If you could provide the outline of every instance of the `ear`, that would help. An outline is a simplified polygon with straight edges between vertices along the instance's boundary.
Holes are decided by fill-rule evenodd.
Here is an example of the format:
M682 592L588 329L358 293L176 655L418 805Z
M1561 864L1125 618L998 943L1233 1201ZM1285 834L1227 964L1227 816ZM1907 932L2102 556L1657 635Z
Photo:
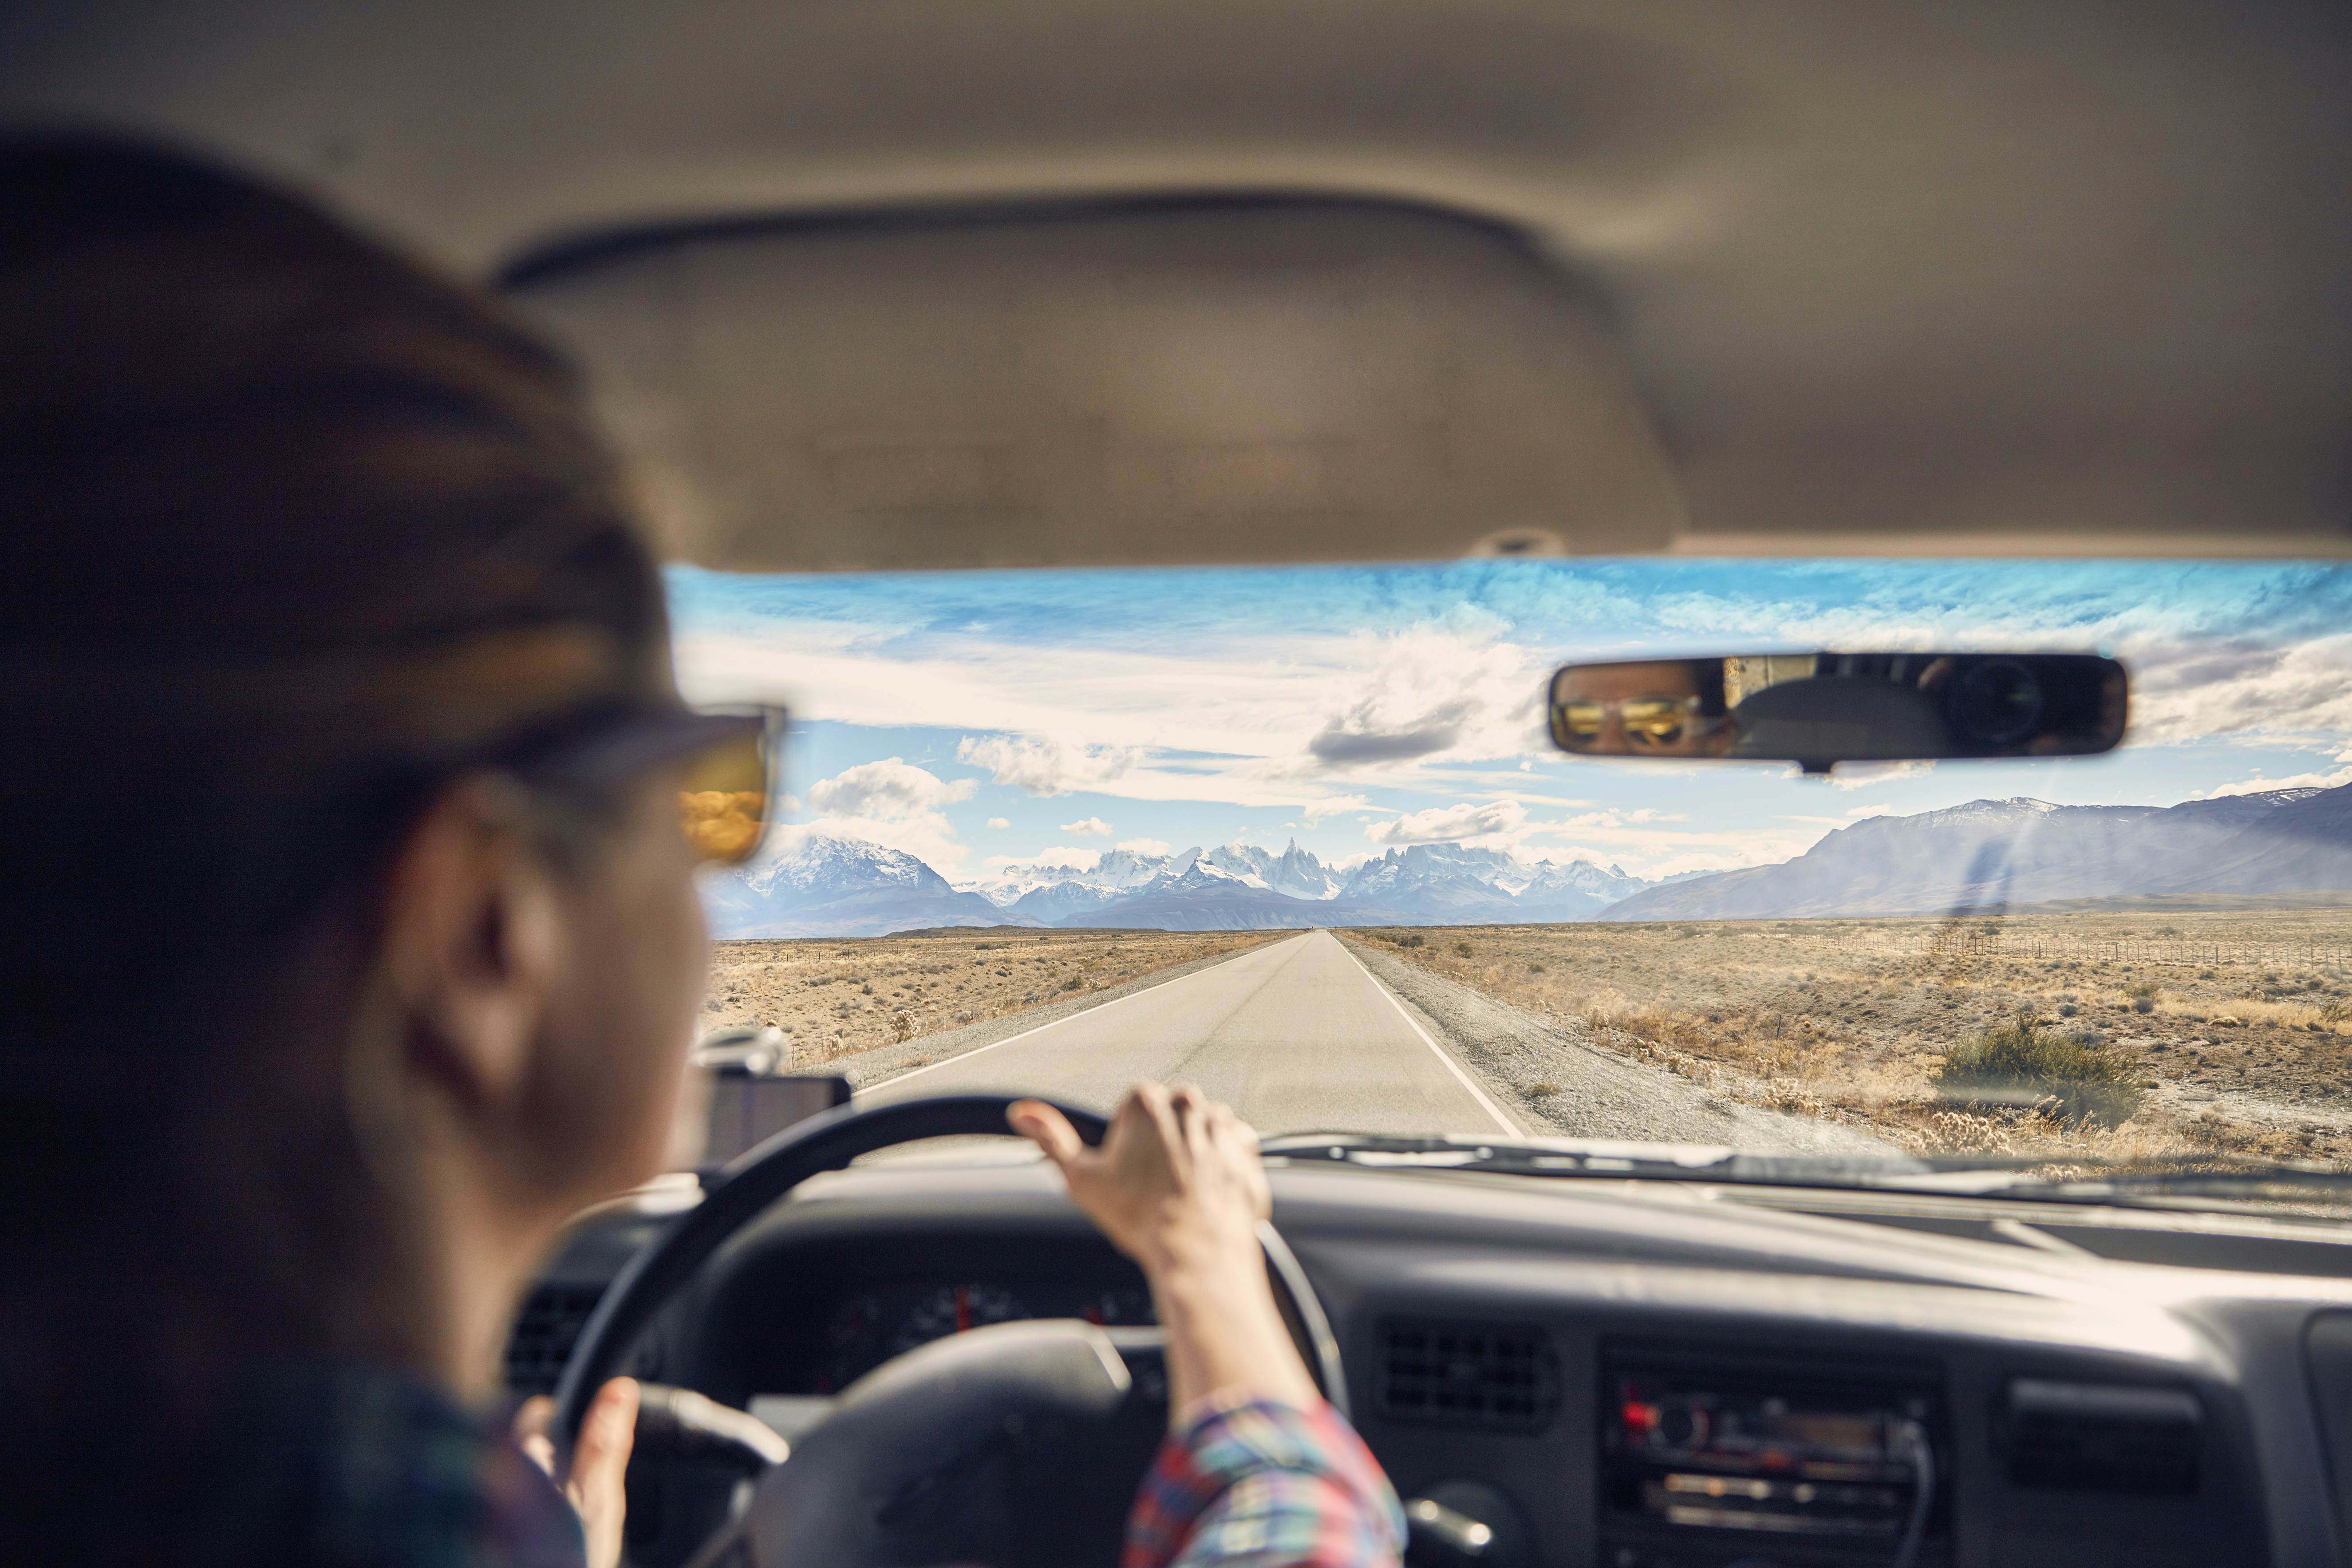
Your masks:
M401 1073L466 1120L494 1119L527 1091L541 1024L560 977L563 931L560 889L530 842L526 801L519 786L491 775L476 775L454 783L436 797L404 841L390 868L382 902L383 975L389 998L401 1013Z

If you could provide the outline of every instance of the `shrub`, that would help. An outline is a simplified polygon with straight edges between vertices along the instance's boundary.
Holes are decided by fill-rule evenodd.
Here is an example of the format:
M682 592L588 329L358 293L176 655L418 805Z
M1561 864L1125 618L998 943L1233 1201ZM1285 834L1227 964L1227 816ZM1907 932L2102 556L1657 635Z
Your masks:
M2132 1009L2136 1014L2144 1015L2152 1014L2155 1008L2155 999L2152 995L2141 994L2134 997L2131 1004Z
M1464 942L1459 942L1454 945L1454 950L1457 955L1467 958L1473 955L1473 949L1470 943Z
M2122 1124L2138 1110L2143 1097L2127 1065L2101 1043L2040 1030L2032 1014L2021 1014L2011 1026L1987 1032L1954 1048L1930 1076L1940 1094L1962 1102L2026 1106L2054 1100L2057 1118L2072 1125L2095 1118L2112 1127Z
M1418 933L1409 933L1396 939L1396 945L1402 948L1419 948L1425 944L1423 937Z

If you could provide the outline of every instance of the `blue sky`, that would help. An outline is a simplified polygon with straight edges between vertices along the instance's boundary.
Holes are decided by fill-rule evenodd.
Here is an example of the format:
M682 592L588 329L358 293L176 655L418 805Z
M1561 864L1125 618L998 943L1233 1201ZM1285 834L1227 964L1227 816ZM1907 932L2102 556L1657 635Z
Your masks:
M2063 804L2151 803L2294 783L2352 783L2352 569L2304 563L1485 561L1406 566L751 576L673 567L668 574L682 686L696 700L783 700L797 717L790 772L799 823L907 848L961 883L1027 875L1114 847L1298 841L1328 860L1350 860L1414 841L1463 840L1561 861L1581 857L1644 875L1780 861L1858 818L2021 794ZM2133 729L2108 758L1843 770L1827 784L1761 763L1595 763L1554 752L1540 731L1543 677L1559 661L1597 656L1929 647L2095 649L2125 658L2135 677Z

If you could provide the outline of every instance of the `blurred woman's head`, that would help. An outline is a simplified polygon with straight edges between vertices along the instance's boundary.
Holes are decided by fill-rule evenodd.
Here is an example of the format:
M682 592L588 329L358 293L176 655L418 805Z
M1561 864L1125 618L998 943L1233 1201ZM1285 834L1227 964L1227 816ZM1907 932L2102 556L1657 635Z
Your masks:
M677 765L656 745L626 768L550 768L588 738L676 714L660 582L569 369L491 306L275 190L153 149L71 138L0 142L0 702L11 759L0 787L0 991L10 1011L0 1067L11 1131L4 1169L26 1234L5 1291L10 1380L71 1373L130 1332L193 1377L263 1354L379 1353L451 1369L480 1361L498 1324L436 1321L473 1254L524 1251L566 1207L651 1173L699 991L703 938L677 816Z

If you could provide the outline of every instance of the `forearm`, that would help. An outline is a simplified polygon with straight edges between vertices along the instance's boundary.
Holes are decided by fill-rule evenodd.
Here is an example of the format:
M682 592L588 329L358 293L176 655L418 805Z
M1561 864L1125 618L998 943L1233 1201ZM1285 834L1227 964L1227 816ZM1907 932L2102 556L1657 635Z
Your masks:
M1157 1310L1166 1338L1172 1421L1205 1396L1238 1389L1307 1409L1321 1398L1279 1314L1262 1258L1253 1240L1244 1255L1230 1246L1205 1258L1167 1261L1150 1270Z

